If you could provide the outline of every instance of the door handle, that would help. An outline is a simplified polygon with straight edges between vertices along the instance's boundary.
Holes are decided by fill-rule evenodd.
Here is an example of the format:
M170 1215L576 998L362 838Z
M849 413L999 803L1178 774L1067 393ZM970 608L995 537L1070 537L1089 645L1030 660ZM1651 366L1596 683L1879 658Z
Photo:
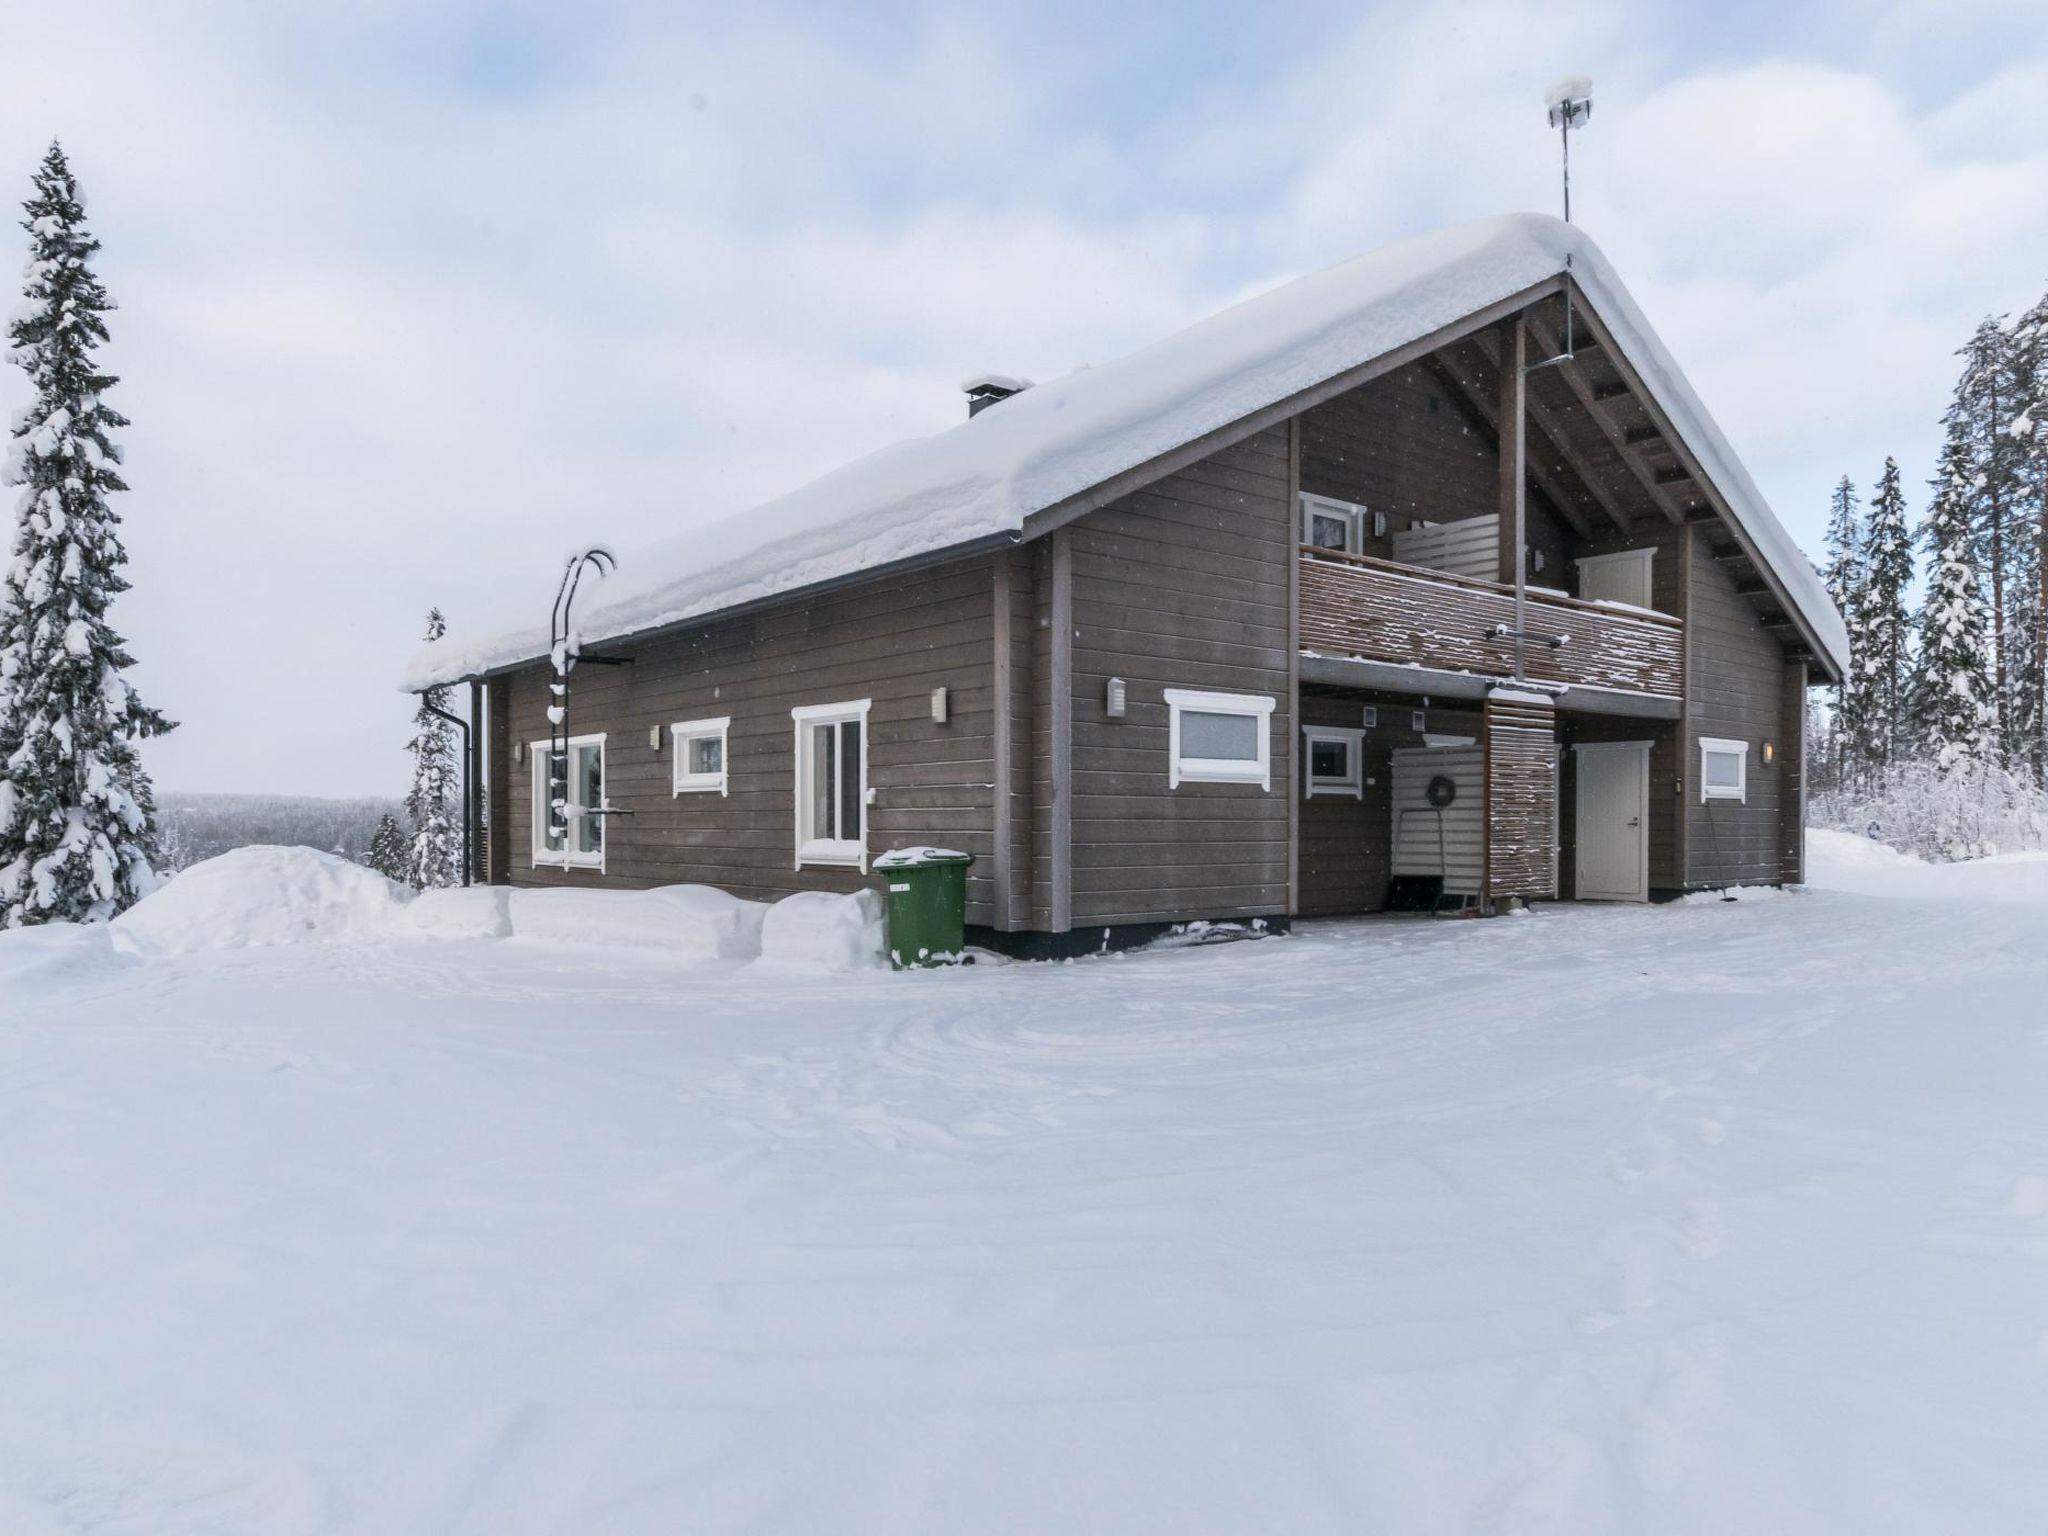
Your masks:
M1631 818L1627 824L1631 827L1639 827L1640 823L1640 818Z

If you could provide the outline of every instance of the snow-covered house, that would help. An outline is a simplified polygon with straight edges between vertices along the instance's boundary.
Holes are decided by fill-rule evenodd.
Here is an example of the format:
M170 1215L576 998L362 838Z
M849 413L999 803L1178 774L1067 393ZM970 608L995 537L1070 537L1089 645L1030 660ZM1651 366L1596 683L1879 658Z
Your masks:
M882 450L750 512L636 556L579 596L565 721L551 729L548 629L441 643L419 658L405 686L469 681L485 722L474 752L494 813L482 869L496 883L630 886L699 881L755 896L866 884L873 857L895 846L941 842L973 852L969 918L980 940L1028 953L1087 949L1188 919L1267 919L1376 910L1402 876L1486 911L1544 898L1632 901L1703 887L1800 878L1805 688L1845 665L1845 629L1815 576L1599 250L1576 228L1530 214L1466 225L1382 249L1252 299L1126 357L1046 384L974 380L967 419L943 433ZM567 756L560 818L549 815L551 741Z

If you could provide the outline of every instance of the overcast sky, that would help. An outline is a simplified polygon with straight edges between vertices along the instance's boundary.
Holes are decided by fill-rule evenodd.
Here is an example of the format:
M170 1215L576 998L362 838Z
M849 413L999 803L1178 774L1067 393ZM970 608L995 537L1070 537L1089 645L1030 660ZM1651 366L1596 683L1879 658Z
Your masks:
M1980 315L2020 308L2048 286L2048 7L2035 0L1944 0L1939 4L1218 4L648 5L361 0L346 6L73 3L9 8L1 25L0 186L13 201L52 134L71 150L104 251L132 491L122 499L135 588L116 608L147 697L185 723L149 755L161 787L336 794L402 791L410 702L394 686L429 603L451 617L543 616L562 553L594 537L631 547L774 494L873 447L959 418L958 381L979 369L1046 377L1116 355L1251 291L1443 222L1557 203L1556 141L1542 127L1541 90L1563 72L1595 77L1596 117L1574 150L1575 216L1607 250L1794 533L1813 546L1831 483L1845 470L1866 486L1895 451L1920 495L1960 343Z

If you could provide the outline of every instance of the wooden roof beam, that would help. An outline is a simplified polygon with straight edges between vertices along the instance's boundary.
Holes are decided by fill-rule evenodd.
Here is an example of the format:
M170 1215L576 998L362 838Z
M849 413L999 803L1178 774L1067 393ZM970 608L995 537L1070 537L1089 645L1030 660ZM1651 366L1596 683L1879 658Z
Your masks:
M1650 427L1648 436L1642 436L1643 428L1624 429L1614 418L1609 403L1631 393L1624 384L1619 394L1602 395L1577 368L1567 362L1553 370L1563 377L1575 400L1591 419L1643 489L1653 505L1675 524L1682 516L1660 476L1650 473L1633 450L1646 443L1663 441L1662 432ZM1528 321L1532 336L1547 355L1559 355L1563 348L1558 334L1532 315ZM1575 335L1575 349L1584 347Z
M1496 410L1489 408L1482 393L1464 379L1439 354L1426 359L1426 368L1445 388L1455 409L1490 441L1497 455L1500 451L1500 436ZM1539 458L1549 444L1532 422L1529 426L1527 469L1545 504L1583 538L1591 538L1591 529L1584 517L1571 506Z
M1581 467L1530 414L1532 418L1527 424L1530 466L1533 474L1555 478L1554 464L1566 466L1587 497L1595 503L1620 531L1626 533L1632 526L1631 516L1599 482ZM1487 331L1466 339L1484 356L1497 377L1500 364L1495 350L1496 336ZM1554 486L1539 479L1554 501L1561 499L1562 493ZM1541 348L1544 342L1531 328L1530 338ZM1590 531L1580 527L1581 536L1590 537Z

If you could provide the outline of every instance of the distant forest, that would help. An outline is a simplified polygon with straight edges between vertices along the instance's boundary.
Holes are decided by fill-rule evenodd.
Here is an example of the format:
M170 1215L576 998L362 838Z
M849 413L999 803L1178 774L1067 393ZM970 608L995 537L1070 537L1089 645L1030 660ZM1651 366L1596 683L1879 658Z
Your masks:
M172 872L238 847L254 844L304 845L363 862L379 819L400 813L401 801L395 798L330 799L276 795L200 794L163 794L158 797L160 873Z

